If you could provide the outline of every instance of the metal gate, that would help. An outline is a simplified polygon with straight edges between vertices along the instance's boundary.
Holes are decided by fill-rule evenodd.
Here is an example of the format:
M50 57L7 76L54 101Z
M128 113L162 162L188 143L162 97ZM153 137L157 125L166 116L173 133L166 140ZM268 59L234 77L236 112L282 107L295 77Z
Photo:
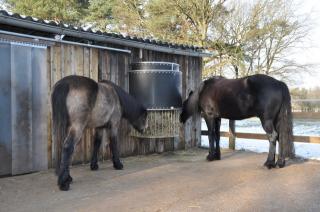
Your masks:
M47 98L47 91L46 46L36 45L28 43L19 43L0 39L0 134L0 175L19 174L47 169L47 109L48 105Z

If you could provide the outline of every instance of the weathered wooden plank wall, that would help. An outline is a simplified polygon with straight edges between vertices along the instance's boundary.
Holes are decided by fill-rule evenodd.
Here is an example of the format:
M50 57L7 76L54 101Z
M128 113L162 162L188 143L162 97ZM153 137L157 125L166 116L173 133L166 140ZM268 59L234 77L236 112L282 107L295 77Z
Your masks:
M200 82L202 66L202 58L169 54L133 48L127 48L133 52L131 54L77 46L62 44L56 44L48 48L47 64L48 84L49 91L48 96L50 96L51 90L54 84L63 77L73 74L89 77L97 81L106 79L114 82L119 85L127 91L129 87L128 73L131 62L150 61L159 61L174 62L180 64L180 69L183 73L182 93L185 100L190 91L194 89ZM194 146L200 141L200 118L195 116L187 123L186 127L181 126L179 138L157 139L139 139L129 136L130 131L130 127L126 120L122 120L119 137L119 144L121 156L125 156L158 152L168 151L176 149L182 149ZM73 163L85 163L90 161L93 135L94 130L87 130L75 151L73 159ZM52 143L51 118L51 106L49 102L50 111L48 115L48 150L48 167L54 167L54 144ZM103 144L100 151L100 160L109 159L111 155L108 146L108 140L106 135L104 135Z
M52 88L57 81L66 76L75 74L92 78L96 81L98 81L98 50L91 48L77 46L62 44L56 44L49 47L47 54L47 64L48 90L48 98L50 99ZM90 161L91 153L91 142L93 135L93 130L88 129L83 136L79 144L75 150L73 161L75 163L85 163ZM51 102L48 100L49 104L48 106L49 110L47 121L48 119L48 167L53 167L55 163L54 150L54 145L52 141L51 118Z

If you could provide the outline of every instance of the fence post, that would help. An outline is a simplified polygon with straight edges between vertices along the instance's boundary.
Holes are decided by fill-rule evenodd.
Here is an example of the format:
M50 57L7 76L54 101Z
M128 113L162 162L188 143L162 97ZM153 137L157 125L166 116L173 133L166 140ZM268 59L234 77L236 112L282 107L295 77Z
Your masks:
M235 143L236 139L235 128L235 121L233 120L229 120L229 149L235 150Z

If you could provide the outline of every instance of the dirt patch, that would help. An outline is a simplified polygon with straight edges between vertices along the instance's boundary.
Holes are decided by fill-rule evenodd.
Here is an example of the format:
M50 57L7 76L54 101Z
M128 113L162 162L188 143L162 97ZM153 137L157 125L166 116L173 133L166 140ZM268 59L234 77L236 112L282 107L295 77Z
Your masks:
M53 170L15 177L0 178L0 211L7 211L215 211L320 211L320 163L315 161L305 161L301 160L291 161L288 166L282 169L267 170L262 165L268 155L241 151L223 151L221 161L208 162L204 159L208 150L197 149L192 150L125 158L124 163L124 170L114 170L110 161L100 163L100 169L94 172L90 171L89 165L75 166L70 169L74 180L70 191L64 192L58 190Z

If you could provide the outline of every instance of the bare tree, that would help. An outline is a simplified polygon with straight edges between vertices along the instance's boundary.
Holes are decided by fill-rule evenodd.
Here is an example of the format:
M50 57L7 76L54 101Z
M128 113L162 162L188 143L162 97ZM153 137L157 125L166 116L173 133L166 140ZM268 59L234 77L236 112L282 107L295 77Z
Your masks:
M228 18L223 22L221 22L221 26L215 29L214 41L212 46L218 53L218 57L212 59L227 64L223 67L224 71L231 67L236 75L244 76L252 74L259 73L281 77L285 77L293 71L302 70L306 70L308 66L303 64L299 64L289 57L290 52L305 38L310 30L310 25L295 14L295 7L292 0L261 0L251 4L247 4L235 1L229 6L231 9ZM217 42L219 44L217 49Z
M210 28L217 23L217 19L222 16L227 12L225 9L224 4L227 0L177 0L172 2L179 14L183 15L190 24L191 29L194 31L195 38L200 46L206 46L207 41L210 33Z

